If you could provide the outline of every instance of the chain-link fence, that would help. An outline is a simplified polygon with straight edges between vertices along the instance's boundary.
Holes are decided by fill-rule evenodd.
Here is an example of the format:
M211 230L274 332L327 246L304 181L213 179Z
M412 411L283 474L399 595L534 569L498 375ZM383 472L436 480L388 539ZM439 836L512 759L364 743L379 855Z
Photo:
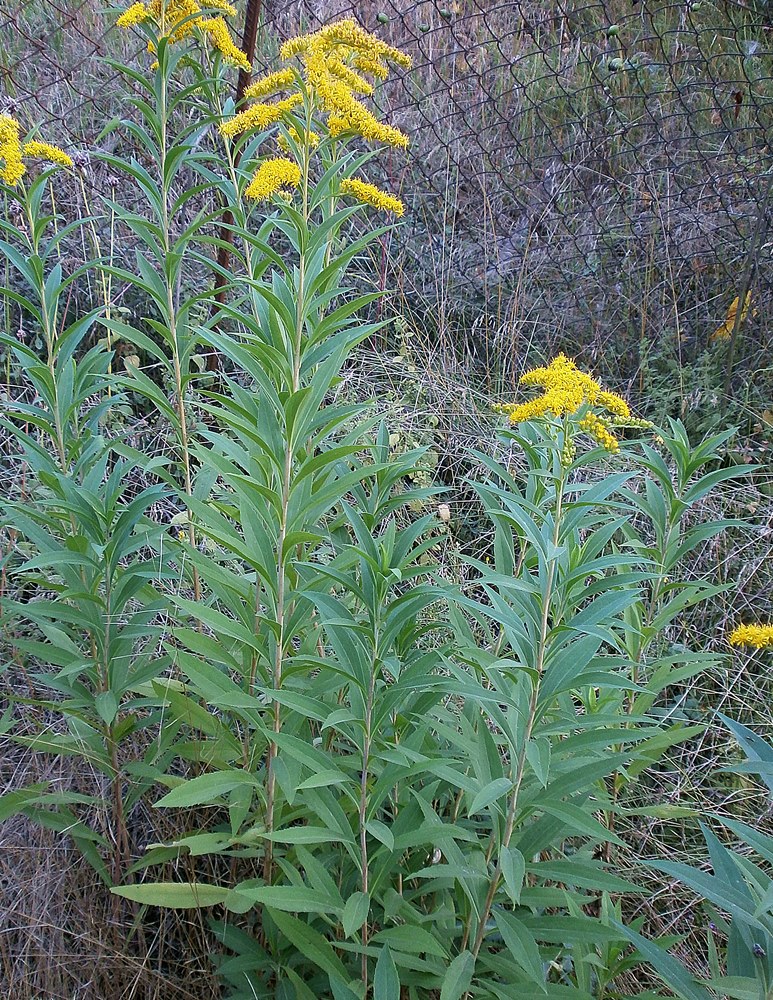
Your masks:
M735 298L749 291L751 305L744 325L747 342L763 340L771 286L769 218L773 79L770 8L763 2L619 0L543 4L526 0L262 0L255 68L271 67L281 39L347 14L414 56L414 68L382 86L376 98L384 113L412 136L410 154L386 152L379 167L410 207L409 217L385 251L391 287L397 287L413 323L491 366L516 371L529 344L583 351L598 365L613 351L617 368L640 376L649 358L666 350L679 365L704 353L712 333L724 325ZM30 121L47 122L77 149L95 143L104 119L121 113L121 84L98 56L119 53L137 40L109 29L115 18L93 0L5 0L0 3L3 97Z

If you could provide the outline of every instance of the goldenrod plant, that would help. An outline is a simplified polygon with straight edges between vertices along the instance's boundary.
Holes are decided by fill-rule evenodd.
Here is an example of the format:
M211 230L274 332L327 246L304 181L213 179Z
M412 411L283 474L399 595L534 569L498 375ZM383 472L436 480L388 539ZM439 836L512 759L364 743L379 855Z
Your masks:
M102 798L38 787L11 794L4 804L6 814L25 810L56 830L67 830L106 882L124 875L130 865L126 812L148 784L126 791L120 745L143 725L129 702L120 706L133 682L158 674L157 643L162 633L156 622L160 607L147 581L156 573L148 561L148 546L159 536L160 526L139 522L144 511L161 496L159 486L131 492L127 481L134 464L111 456L105 429L108 408L121 400L109 397L109 354L101 341L87 347L99 320L99 309L75 317L68 315L67 300L80 272L65 275L60 259L62 241L87 220L74 220L60 230L48 207L48 186L57 184L57 170L47 170L30 179L25 158L41 158L62 167L74 166L66 152L39 140L20 141L21 124L3 116L4 140L1 150L7 199L18 209L19 223L0 220L2 251L15 268L20 284L3 292L17 305L31 335L25 340L0 334L16 361L22 391L0 419L15 441L23 485L4 501L4 520L17 537L19 599L4 603L4 614L24 621L29 631L13 641L17 650L46 665L29 700L60 715L66 725L14 738L34 749L82 758L107 779L109 829L99 832L70 811L72 803L98 803ZM113 858L109 865L100 848Z
M379 295L353 291L346 270L408 210L400 196L369 181L366 166L384 144L402 155L409 137L371 111L368 100L391 71L409 70L409 57L348 19L284 42L278 70L251 83L240 108L229 97L229 71L246 65L227 28L230 4L155 0L122 10L118 26L144 34L149 51L139 67L122 67L135 91L115 152L99 154L123 181L108 209L135 241L133 267L99 259L87 264L129 290L127 307L72 314L66 297L81 273L65 274L58 248L85 220L59 220L51 193L58 170L38 172L36 157L69 169L71 159L0 118L4 194L20 210L2 225L4 251L17 274L5 295L40 337L40 347L2 335L17 360L19 399L3 418L24 473L2 516L14 542L8 565L18 593L3 606L11 681L30 684L2 723L12 737L39 752L83 759L100 777L92 795L38 787L16 789L0 799L0 815L23 813L74 838L115 895L133 901L140 923L147 907L207 909L214 962L230 997L342 1000L499 1000L537 996L613 1000L621 976L649 959L640 921L625 926L626 902L643 891L614 865L629 815L664 816L662 805L629 804L626 791L670 748L702 731L663 709L663 691L717 659L678 642L680 612L718 590L685 578L684 565L700 544L733 523L689 520L696 503L719 483L749 470L718 467L723 435L692 447L681 424L657 431L563 354L524 376L523 385L544 390L537 399L498 405L510 423L477 457L481 473L474 485L494 542L489 559L458 555L461 582L450 584L431 560L435 544L449 537L450 505L428 504L441 490L427 484L422 449L395 452L387 426L342 388L342 373L380 326L369 309ZM138 803L164 811L166 833L150 844L134 822ZM225 206L232 264L211 289ZM39 732L20 731L25 712L44 707ZM202 351L224 359L217 377L203 369ZM123 368L111 363L120 344L130 345ZM693 998L709 995L683 972ZM130 434L139 413L147 430Z

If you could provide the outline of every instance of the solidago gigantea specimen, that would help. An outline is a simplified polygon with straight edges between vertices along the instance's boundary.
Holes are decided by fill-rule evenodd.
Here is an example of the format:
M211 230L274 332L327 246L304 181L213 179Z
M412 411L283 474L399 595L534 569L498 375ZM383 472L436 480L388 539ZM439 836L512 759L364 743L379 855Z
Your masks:
M291 39L282 45L279 56L290 65L256 81L247 88L245 96L256 101L220 126L221 133L227 138L281 124L286 132L278 137L282 152L290 152L294 143L302 156L318 145L319 136L311 127L313 121L323 118L329 138L345 140L354 137L403 149L409 145L408 137L398 129L378 120L359 98L374 94L374 85L367 77L382 81L388 76L390 63L407 70L411 64L410 57L365 31L354 20L346 19L324 27L315 33ZM245 194L258 200L266 200L285 189L300 186L301 170L295 173L286 157L263 162ZM338 192L381 210L402 216L405 208L400 200L360 178L343 178ZM295 120L303 105L305 123ZM264 100L280 94L288 95L274 101Z
M250 85L246 106L233 111L220 78L203 81L195 99L207 93L225 143L202 152L160 144L157 173L166 180L165 164L200 164L233 218L234 261L225 302L214 304L215 322L201 333L202 340L232 362L239 376L200 404L214 417L205 447L188 435L210 497L197 489L195 465L185 484L195 540L180 540L200 578L200 598L184 599L179 631L187 694L215 709L217 721L203 726L202 735L223 734L223 747L203 739L200 758L207 787L197 803L215 806L224 794L233 803L231 835L217 833L212 853L233 850L256 863L235 867L236 886L120 887L119 894L138 901L225 902L234 913L254 908L267 953L261 971L270 992L304 953L296 936L305 905L285 905L313 870L335 894L324 901L340 924L342 894L353 899L353 923L345 921L366 993L373 969L372 937L384 923L383 905L376 863L382 845L371 821L371 790L382 774L381 752L399 740L377 703L388 687L398 708L396 727L411 726L417 694L410 670L421 665L425 624L419 614L437 598L418 560L428 545L403 509L422 498L406 481L419 458L391 455L386 430L374 442L358 420L360 407L334 401L341 371L354 348L381 327L358 315L379 295L357 294L345 284L346 269L384 231L346 225L365 205L402 215L402 202L354 174L373 151L362 152L362 142L406 148L408 136L378 119L363 103L393 66L409 67L409 58L347 19L282 46L283 67ZM182 49L162 42L157 27L169 31L169 5L145 25L147 7L134 13L158 50L155 87L176 87ZM322 730L296 698L303 693L323 706L321 719L344 708L341 727ZM186 331L190 308L184 301L178 310L158 310L171 331ZM176 808L191 787L169 775L170 792L157 805ZM331 849L304 839L306 823L329 832L338 823ZM322 976L305 968L313 996L329 996ZM207 678L241 688L235 696L204 689ZM339 644L339 616L352 623L349 652ZM332 970L344 986L357 975L351 961ZM155 135L172 130L181 114L147 129ZM160 225L175 211L167 183ZM241 623L236 640L228 624L236 615ZM323 777L305 772L325 761ZM408 580L412 605L402 613ZM217 643L207 642L214 621ZM167 298L177 303L177 286Z

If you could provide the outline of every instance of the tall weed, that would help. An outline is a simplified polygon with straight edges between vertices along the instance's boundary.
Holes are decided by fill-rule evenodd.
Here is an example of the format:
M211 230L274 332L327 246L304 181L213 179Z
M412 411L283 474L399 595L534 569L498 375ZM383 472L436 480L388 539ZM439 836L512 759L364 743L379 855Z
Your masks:
M115 894L143 907L215 908L210 925L221 978L232 997L431 998L614 997L618 976L651 957L624 921L627 899L644 891L615 869L628 788L671 747L698 734L663 711L663 692L713 661L678 641L680 611L718 592L683 576L695 548L732 522L692 523L691 510L712 488L749 470L717 467L724 434L693 447L677 422L649 443L625 404L562 358L531 376L548 394L508 411L517 420L478 461L484 473L472 483L494 535L493 559L467 558L463 585L446 582L431 558L444 527L431 508L422 449L397 454L385 424L341 393L341 379L355 349L380 329L358 317L374 299L347 286L347 270L389 227L355 230L350 223L365 205L401 214L402 204L356 177L371 158L358 139L405 145L402 133L376 120L354 94L368 91L357 70L380 77L403 56L347 21L287 45L288 76L254 84L252 104L237 113L224 95L222 55L233 59L224 20L169 5L132 6L122 20L146 33L155 67L121 67L134 86L133 155L106 157L146 211L107 206L138 241L133 270L99 259L88 266L142 293L154 314L128 318L109 309L69 318L65 294L79 274L65 275L56 253L63 231L46 206L51 173L5 185L24 221L4 223L4 248L19 280L5 292L43 335L43 354L4 335L30 402L17 402L5 416L26 490L4 506L18 596L3 606L15 659L35 666L33 697L12 696L19 711L30 702L48 713L37 736L14 733L15 716L3 720L11 737L39 752L80 757L105 777L93 795L31 787L8 792L0 806L69 833ZM152 456L124 441L120 422L129 404L157 414L172 440L165 454ZM178 817L175 836L140 852L131 810L141 799ZM234 250L223 301L200 282L209 267L225 206ZM120 375L110 369L116 339L153 362L153 375L132 361ZM221 878L173 877L179 858L206 859ZM172 533L154 515L160 503L181 508ZM217 380L203 372L202 349L224 359ZM108 801L110 822L103 831L90 822L95 806ZM283 156L265 156L264 144L277 139ZM137 474L155 483L138 491Z

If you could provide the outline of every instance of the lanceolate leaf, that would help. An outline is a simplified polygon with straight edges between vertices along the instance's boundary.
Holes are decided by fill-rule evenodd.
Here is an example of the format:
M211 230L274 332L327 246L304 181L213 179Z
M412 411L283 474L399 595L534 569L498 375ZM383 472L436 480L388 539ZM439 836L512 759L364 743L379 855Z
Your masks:
M269 908L269 912L273 921L288 943L294 947L300 954L329 975L345 982L349 979L342 963L325 937L306 923L284 912Z
M227 793L241 786L253 786L257 784L255 776L239 771L217 771L204 774L183 782L175 787L155 804L156 808L188 807L194 805L211 804Z
M455 957L449 966L443 979L440 995L440 1000L460 1000L468 990L471 984L475 968L475 959L469 951L465 950Z
M370 897L365 893L361 892L357 892L350 896L347 900L344 908L342 920L345 937L351 937L360 929L367 919L370 907Z
M512 957L537 987L543 993L545 976L542 961L536 941L527 927L512 914L502 910L498 910L494 913L497 926Z
M116 887L110 890L115 894L142 904L175 909L200 908L211 906L224 902L229 890L222 887L200 883L146 883L141 885Z
M718 712L719 717L732 732L745 754L749 763L749 770L760 775L771 792L773 792L773 745L748 728ZM759 771L753 770L759 764Z
M400 981L396 967L389 948L385 946L380 952L375 969L373 983L373 1000L400 1000Z
M520 903L521 892L523 887L526 867L525 860L521 852L516 849L502 846L499 853L500 865L507 892L510 898L516 905Z
M635 945L644 960L651 964L667 985L676 991L678 996L684 1000L713 1000L709 991L695 981L689 974L682 964L665 950L630 928L613 919L611 925Z

